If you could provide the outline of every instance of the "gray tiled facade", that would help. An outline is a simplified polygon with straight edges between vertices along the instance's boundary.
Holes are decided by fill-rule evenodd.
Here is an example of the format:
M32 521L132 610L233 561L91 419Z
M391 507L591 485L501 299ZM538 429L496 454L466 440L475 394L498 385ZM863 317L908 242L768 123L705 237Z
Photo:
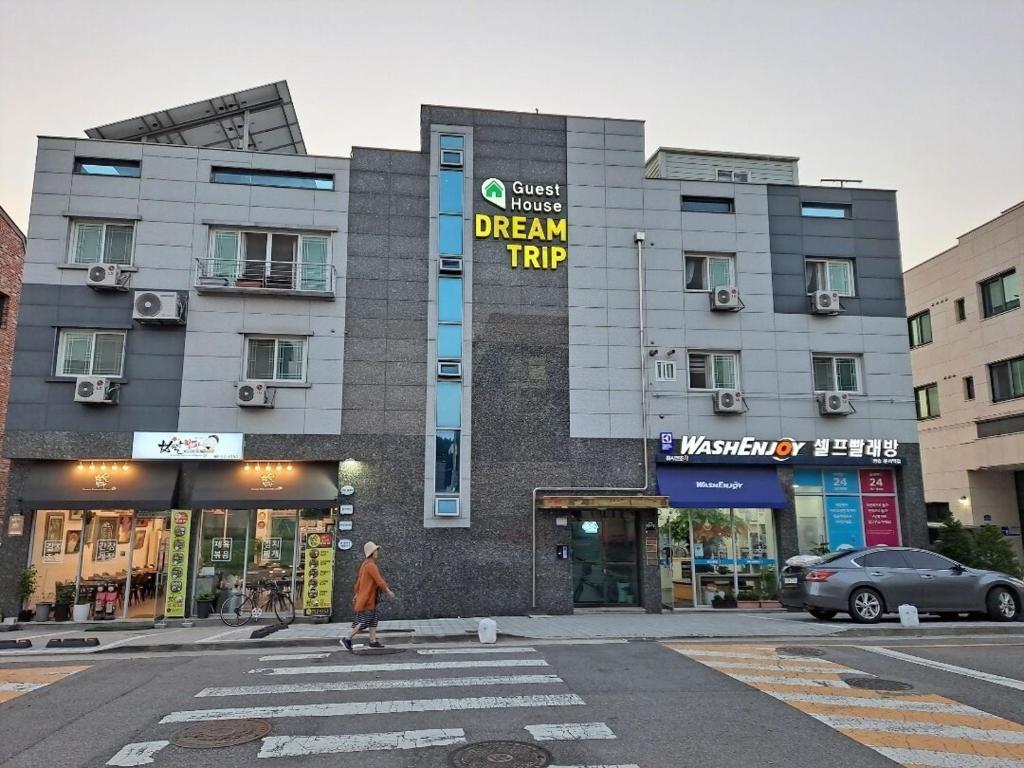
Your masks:
M557 560L556 546L570 544L569 532L551 512L537 511L534 551L534 488L643 488L656 496L655 439L662 430L717 438L846 437L898 439L906 445L905 462L897 474L905 543L924 543L926 537L903 301L894 192L646 177L643 122L424 106L418 152L354 147L351 159L75 139L40 139L5 451L14 460L9 507L13 509L32 460L131 456L132 431L244 432L247 458L339 461L340 483L354 486L354 550L336 553L335 616L345 618L361 544L369 539L385 546L383 569L399 597L385 609L388 618L572 612L572 560ZM432 142L438 131L462 128L471 139L466 188L465 334L465 519L436 528L424 511L430 495L433 396L436 208L431 206ZM197 291L196 261L209 258L212 230L228 227L325 235L336 280L331 297ZM489 178L559 185L568 223L568 260L555 269L513 269L503 240L473 237L473 214L497 212L480 197L481 183ZM83 270L66 267L71 225L76 217L135 223L133 289L177 290L189 307L185 325L143 326L131 322L131 292L98 293L84 285ZM60 327L117 328L128 333L120 404L95 409L72 402L73 386L54 375L55 341ZM297 336L308 341L308 376L301 386L279 387L273 409L239 408L234 399L247 334ZM865 381L854 416L829 420L818 415L811 380L811 355L817 351L861 355ZM812 317L807 311L802 262L813 255L854 258L859 293L841 317ZM738 352L747 414L715 415L710 393L688 390L686 356L691 350ZM734 253L736 278L745 307L737 313L709 312L708 294L684 291L686 253ZM210 183L212 166L334 174L335 190L319 191ZM98 178L72 174L75 155L141 160L141 178ZM776 514L779 555L797 551L791 470L779 470L790 506ZM637 552L640 607L661 610L660 570ZM800 201L852 203L852 221L811 220L799 217ZM730 215L681 212L682 195L731 197L736 209ZM27 555L27 537L3 548L0 595ZM644 232L645 332L640 336L637 232ZM652 366L671 352L679 366L676 382L655 382ZM658 519L654 509L638 512L638 532ZM536 602L531 568L536 552ZM178 492L187 495L189 469Z

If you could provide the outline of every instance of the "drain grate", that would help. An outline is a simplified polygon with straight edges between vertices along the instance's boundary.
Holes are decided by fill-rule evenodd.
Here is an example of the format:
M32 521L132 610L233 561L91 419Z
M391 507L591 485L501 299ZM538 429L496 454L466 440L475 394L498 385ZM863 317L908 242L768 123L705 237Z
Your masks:
M249 720L216 721L195 723L185 727L172 736L170 742L180 747L199 749L229 747L254 741L267 735L271 730L271 723L266 720Z
M513 741L488 741L467 745L450 754L449 761L452 768L544 768L550 764L552 757L547 750L530 743Z
M902 682L888 679L874 678L855 677L853 678L845 678L845 682L852 687L861 689L881 691L904 691L912 689L912 685Z
M781 647L776 650L781 655L804 657L821 657L825 656L825 651L819 648L807 647Z

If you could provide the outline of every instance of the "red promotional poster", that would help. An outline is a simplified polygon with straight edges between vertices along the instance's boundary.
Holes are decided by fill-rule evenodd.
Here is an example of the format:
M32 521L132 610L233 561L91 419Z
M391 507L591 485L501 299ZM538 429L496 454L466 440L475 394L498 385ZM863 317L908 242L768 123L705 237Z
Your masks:
M862 496L862 503L863 515L865 530L865 542L867 546L900 546L900 540L897 511L895 497L891 496Z
M860 472L860 478L861 492L865 494L895 494L895 489L894 478L892 472L888 470L861 469Z

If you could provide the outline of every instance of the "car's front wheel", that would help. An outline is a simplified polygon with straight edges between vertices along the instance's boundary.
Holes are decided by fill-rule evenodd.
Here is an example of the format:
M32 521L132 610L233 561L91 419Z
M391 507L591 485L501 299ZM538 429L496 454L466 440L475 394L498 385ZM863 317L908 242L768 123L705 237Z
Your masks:
M813 617L819 620L826 621L833 619L839 611L816 608L812 608L807 610Z
M996 587L989 592L986 599L987 614L990 619L996 621L1014 621L1020 612L1020 607L1017 597L1008 589L1004 587Z
M874 624L880 620L884 612L884 607L881 596L873 589L862 587L853 591L849 597L850 614L855 622L865 624Z

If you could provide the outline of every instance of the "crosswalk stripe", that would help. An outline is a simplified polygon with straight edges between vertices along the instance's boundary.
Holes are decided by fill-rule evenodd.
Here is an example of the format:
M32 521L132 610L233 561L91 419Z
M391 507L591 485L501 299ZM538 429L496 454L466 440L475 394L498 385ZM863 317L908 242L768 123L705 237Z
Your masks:
M535 653L536 649L529 647L503 646L496 647L453 648L437 649L425 649L416 651L420 655L448 655L471 654L493 654L508 653L512 654L519 653Z
M265 737L258 758L273 758L400 749L404 750L466 743L463 729L433 729L427 730L359 734L344 736L275 736Z
M415 688L461 687L503 685L557 684L563 682L557 675L514 675L502 676L487 676L428 678L392 680L371 680L344 682L323 682L258 686L214 687L203 689L194 697L213 697L327 692L332 691L352 691Z
M601 722L591 723L571 723L527 725L526 730L538 741L575 741L596 739L616 739L615 735L605 723Z
M965 754L961 753L953 754L942 752L902 748L875 747L876 751L893 761L905 766L927 766L931 768L1024 768L1024 760Z
M243 707L172 712L160 720L161 724L171 723L258 718L325 717L443 711L568 706L574 706L586 704L582 698L574 694L499 697L453 698L363 702L347 702L270 706Z
M808 703L795 701L786 702L792 706L814 716L849 716L884 720L897 719L901 722L916 722L985 729L996 728L1024 733L1024 725L1004 720L988 713L968 708L962 713L954 710L953 706L924 711L918 711L900 707L897 714L890 708L871 706L870 702L858 701L852 712L851 707L839 704Z
M296 660L307 660L325 658L329 657L330 653L324 652L319 653L306 653L284 654L276 654L259 657L259 661L273 661Z
M770 683L782 685L791 684L805 685L812 684L823 687L832 688L849 688L850 686L837 675L823 677L823 676L795 678L791 677L783 677L772 675L763 675L731 674L729 676L739 681L747 683Z
M936 723L912 722L865 718L852 716L836 716L811 713L814 718L838 730L866 730L893 733L902 733L926 736L940 736L953 739L982 740L1024 745L1024 732L1007 729L966 727Z
M903 748L928 751L985 756L996 758L1011 758L1024 761L1024 744L977 740L967 741L959 738L939 736L928 734L912 734L887 731L882 732L856 729L845 729L840 732L860 743L873 748L882 747Z
M830 672L855 673L857 672L835 664L813 666L809 665L789 665L772 663L768 660L760 664L738 662L720 661L711 659L703 660L699 662L714 669L726 670L731 669L749 669L756 670L804 673L809 672L819 672L826 673Z
M606 764L598 765L552 765L548 768L639 768L638 764L622 764L610 765Z
M907 662L965 676L1017 690L1024 691L1024 681L936 661L904 653L887 648L872 646L858 646L858 650L879 654Z
M38 689L46 686L49 683L8 683L0 682L0 692L26 692Z
M549 665L544 659L497 659L491 660L449 661L433 662L411 662L309 666L266 668L248 670L249 674L292 675L313 674L317 675L351 673L406 671L449 669L465 669L515 667L545 667Z
M774 692L800 694L800 693L868 699L872 701L889 700L942 703L950 700L934 694L909 694L901 692L889 693L849 687L839 691L830 693L817 684L803 684L798 680L790 683L759 683L754 687L763 692L773 694Z
M150 764L154 762L154 756L170 743L165 740L127 744L105 764L109 766L129 767Z
M834 706L899 710L907 712L954 713L972 714L978 711L969 706L939 701L927 701L909 697L893 698L861 697L863 698L845 696L853 691L843 691L841 696L833 696L820 694L767 690L762 691L784 702L804 703L812 705L830 705Z
M727 651L716 651L700 649L691 649L684 645L673 644L669 644L669 647L685 656L698 657L738 659L761 660L776 660L778 657L774 654L767 652L754 654L748 653L735 653Z

